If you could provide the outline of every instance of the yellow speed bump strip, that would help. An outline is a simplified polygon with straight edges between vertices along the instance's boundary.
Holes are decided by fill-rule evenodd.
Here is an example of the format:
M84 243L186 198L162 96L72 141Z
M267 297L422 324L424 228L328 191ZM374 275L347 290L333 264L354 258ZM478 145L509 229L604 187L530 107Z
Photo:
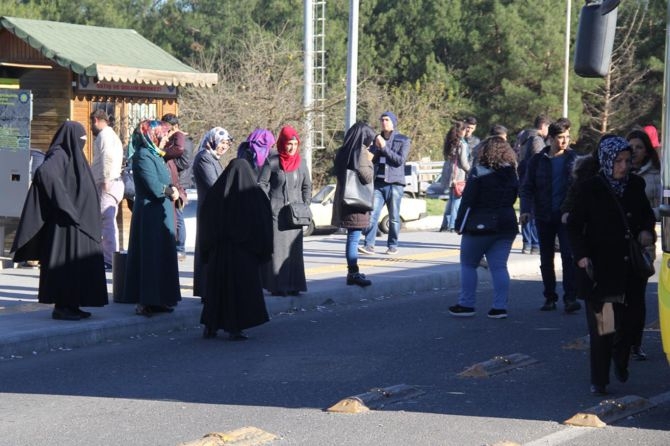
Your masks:
M177 446L251 446L264 445L279 438L274 435L257 428L249 426L226 432L218 432L208 433L200 439L180 444Z
M537 360L521 353L515 353L505 356L497 356L489 360L475 364L457 375L461 377L480 378L486 378L496 374L505 372L539 362Z
M340 413L358 413L367 412L373 409L381 409L387 405L418 396L426 393L419 389L405 384L400 384L383 388L375 388L365 393L345 398L329 408L325 411Z
M656 405L644 398L634 395L630 395L614 400L603 400L598 405L587 409L583 412L578 413L563 423L574 426L589 427L604 427L608 424L636 413L644 411Z

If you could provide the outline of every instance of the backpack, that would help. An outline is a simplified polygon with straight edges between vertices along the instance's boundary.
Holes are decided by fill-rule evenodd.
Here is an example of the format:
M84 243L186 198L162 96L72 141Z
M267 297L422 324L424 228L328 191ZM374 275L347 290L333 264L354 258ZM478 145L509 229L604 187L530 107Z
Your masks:
M517 159L520 163L524 159L525 155L524 151L522 149L524 148L529 137L529 130L521 130L517 135L515 143L513 147L514 152L516 153Z

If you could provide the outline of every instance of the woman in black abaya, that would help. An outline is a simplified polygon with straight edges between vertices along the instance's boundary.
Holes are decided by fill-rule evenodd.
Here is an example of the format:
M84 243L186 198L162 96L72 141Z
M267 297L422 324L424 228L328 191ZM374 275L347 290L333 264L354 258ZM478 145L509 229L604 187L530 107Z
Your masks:
M105 272L101 243L101 224L99 199L88 163L83 154L83 149L86 143L86 131L81 123L68 121L60 126L52 140L44 162L36 171L26 199L12 249L15 262L40 259L40 276L38 296L39 303L56 304L51 317L62 320L79 320L88 317L92 314L79 307L101 307L108 303Z
M269 320L264 299L260 271L260 266L271 258L273 246L272 213L268 198L256 183L256 177L248 162L243 159L233 159L208 192L201 208L199 231L203 257L207 265L207 277L201 323L205 326L204 338L214 337L218 328L228 332L232 340L242 340L247 339L244 329L263 324Z

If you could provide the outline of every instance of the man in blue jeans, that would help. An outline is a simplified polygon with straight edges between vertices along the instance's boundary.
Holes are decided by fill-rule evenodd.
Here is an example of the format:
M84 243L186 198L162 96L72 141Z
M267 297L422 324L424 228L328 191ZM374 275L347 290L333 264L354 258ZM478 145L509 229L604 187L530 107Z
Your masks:
M374 177L374 197L373 210L370 217L370 225L362 232L365 236L364 245L357 248L361 254L374 254L375 240L379 218L383 205L387 206L390 221L386 255L394 255L398 253L398 239L400 228L400 207L405 185L405 165L410 149L410 139L396 131L397 125L397 117L390 111L386 111L380 116L381 134L377 135L373 144L369 150L373 153Z
M520 191L521 203L520 223L527 223L531 217L531 210L533 210L538 234L541 264L540 266L544 289L545 304L539 310L546 311L556 310L558 298L556 291L556 276L554 267L555 239L559 240L563 272L564 309L566 313L573 313L582 307L576 299L575 268L570 250L566 227L561 220L561 205L564 200L572 178L571 172L577 154L569 147L571 122L566 118L562 118L550 124L548 130L548 139L549 145L530 158Z
M171 113L163 115L161 120L170 124L172 133L166 146L168 153L172 150L180 154L173 160L177 169L180 193L181 191L186 198L186 189L191 188L191 160L193 149L193 142L190 136L179 127L179 120L177 116ZM184 261L186 257L185 243L186 239L186 230L183 213L183 207L175 206L176 222L176 230L177 234L176 247L179 261ZM183 205L187 204L184 201Z

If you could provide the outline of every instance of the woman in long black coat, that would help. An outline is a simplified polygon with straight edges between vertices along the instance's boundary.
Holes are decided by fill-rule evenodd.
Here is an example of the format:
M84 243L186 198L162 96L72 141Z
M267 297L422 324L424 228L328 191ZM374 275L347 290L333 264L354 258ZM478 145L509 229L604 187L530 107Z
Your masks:
M224 329L233 340L243 340L247 338L242 330L268 322L269 318L266 310L262 287L260 266L271 258L273 245L272 214L269 201L256 182L256 177L248 162L243 159L233 159L210 190L201 206L200 215L202 219L199 229L202 253L207 269L207 278L201 322L205 327L204 338L215 337L217 329Z
M347 228L347 239L345 251L348 272L346 281L347 285L357 285L363 287L371 285L371 281L363 274L359 272L358 261L358 245L363 230L368 227L370 219L370 211L363 211L344 204L344 196L346 181L346 174L348 169L355 171L363 184L370 184L373 180L373 153L368 150L375 138L375 132L370 126L359 121L346 132L343 146L338 149L334 164L337 181L336 191L334 196L332 218L331 224L336 227Z
M581 296L585 297L590 338L591 393L599 395L605 394L609 379L610 362L614 363L615 378L624 383L628 378L628 365L631 347L640 323L644 320L644 301L646 280L637 276L630 266L627 224L632 234L645 247L654 242L655 217L645 194L644 179L630 174L631 162L631 148L624 138L606 134L600 141L597 156L600 168L599 173L576 184L576 198L567 220L567 227L573 254L579 268L578 275ZM599 335L597 327L596 313L601 313L605 302L612 300L614 296L624 296L624 303L612 303L616 330L611 334Z
M197 189L198 199L196 212L198 228L201 221L200 215L201 205L205 200L209 190L223 172L223 166L219 160L229 148L233 139L226 129L219 127L214 127L205 134L200 142L198 152L195 157L192 168L193 176ZM196 230L194 264L193 295L203 297L206 289L206 267L203 263L201 252L200 230Z
M92 313L79 309L87 306L100 307L108 304L108 298L101 242L101 225L99 199L89 166L83 152L86 141L86 133L82 124L70 120L61 125L52 140L44 162L36 171L26 199L12 249L15 262L40 259L40 276L38 296L39 303L56 304L51 317L63 320L78 320L89 317Z

